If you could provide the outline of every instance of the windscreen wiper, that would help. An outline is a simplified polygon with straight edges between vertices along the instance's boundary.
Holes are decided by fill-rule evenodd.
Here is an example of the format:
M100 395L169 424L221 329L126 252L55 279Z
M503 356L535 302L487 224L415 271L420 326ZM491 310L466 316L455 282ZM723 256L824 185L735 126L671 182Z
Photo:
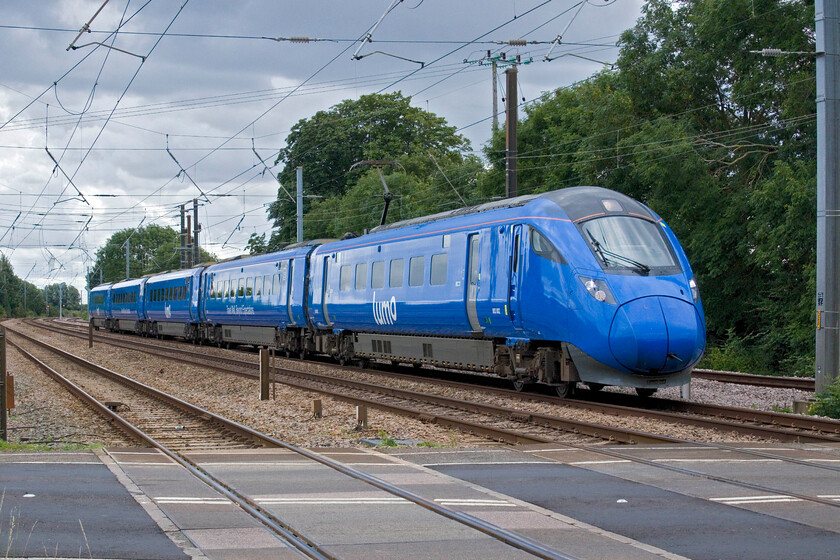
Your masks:
M601 258L606 262L608 258L618 260L630 265L635 269L641 273L646 274L650 273L650 267L647 265L625 256L608 250L603 248L599 242L594 237L588 230L587 233L593 244L597 253L600 254Z

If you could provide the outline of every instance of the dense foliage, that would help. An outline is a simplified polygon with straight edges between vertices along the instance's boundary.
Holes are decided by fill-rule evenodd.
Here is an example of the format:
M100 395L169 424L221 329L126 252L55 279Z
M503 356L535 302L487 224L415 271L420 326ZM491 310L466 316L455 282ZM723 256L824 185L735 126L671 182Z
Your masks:
M382 168L389 188L395 196L389 212L389 221L433 212L457 202L457 206L464 205L443 176L456 177L459 194L466 199L472 196L476 177L483 167L478 157L466 155L469 148L468 141L454 132L454 127L447 126L444 119L410 104L410 98L394 93L365 95L356 100L346 100L295 124L277 161L285 164L278 177L285 190L293 196L296 189L296 167L304 167L305 198L305 238L336 237L350 231L360 232L365 228L378 225L382 210L384 189L376 169L366 166L351 167L364 159L395 162ZM249 246L252 252L280 248L296 239L295 204L282 188L268 212L276 228L270 240L254 235Z
M137 229L129 228L115 233L109 239L96 253L96 259L88 279L88 285L93 288L101 283L114 282L126 279L126 255L125 242L129 238L129 270L131 278L137 278L145 275L180 268L180 241L178 232L171 228L151 224ZM215 260L214 256L201 249L202 262Z
M0 318L13 317L25 317L49 315L55 316L59 315L59 283L48 284L44 289L39 288L33 284L23 280L16 275L11 265L4 255L0 253ZM81 312L81 298L79 290L72 286L65 285L61 294L61 301L65 313Z

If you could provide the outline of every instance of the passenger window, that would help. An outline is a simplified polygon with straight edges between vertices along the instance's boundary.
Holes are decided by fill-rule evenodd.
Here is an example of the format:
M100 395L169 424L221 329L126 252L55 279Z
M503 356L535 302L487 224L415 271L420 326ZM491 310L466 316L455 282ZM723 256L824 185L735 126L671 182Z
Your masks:
M440 254L432 255L431 260L431 268L430 285L441 285L445 284L447 279L448 255L444 253L445 254Z
M383 261L373 262L371 269L371 287L374 289L379 289L384 288L384 282L385 264Z
M279 273L274 275L273 284L273 291L275 294L279 294L281 288L280 277Z
M367 280L367 263L360 263L356 265L355 276L355 290L362 290L366 288Z
M566 261L550 241L540 232L534 228L530 228L530 234L531 248L534 253L549 260L563 264L567 264Z
M253 293L253 288L254 280L252 277L248 277L246 280L245 297L252 297Z
M238 285L236 297L239 298L244 297L245 293L245 282L244 278L239 278L238 281Z
M265 275L263 281L264 279L264 293L266 296L270 296L272 292L271 288L272 286L272 279L271 275Z
M403 285L404 269L404 259L396 259L390 261L390 267L389 284L391 288L400 287Z
M424 283L424 276L425 268L424 257L414 257L410 259L409 278L409 286L422 286Z
M340 266L340 285L339 287L340 291L347 291L351 289L352 285L352 273L353 269L351 265Z

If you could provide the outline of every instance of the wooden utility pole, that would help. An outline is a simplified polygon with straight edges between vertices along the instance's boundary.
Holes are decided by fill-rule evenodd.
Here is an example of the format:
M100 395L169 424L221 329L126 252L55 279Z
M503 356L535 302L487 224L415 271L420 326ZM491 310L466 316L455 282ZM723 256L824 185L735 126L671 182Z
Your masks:
M505 71L507 79L506 104L506 197L511 198L518 196L517 157L517 123L518 119L517 66L513 65Z

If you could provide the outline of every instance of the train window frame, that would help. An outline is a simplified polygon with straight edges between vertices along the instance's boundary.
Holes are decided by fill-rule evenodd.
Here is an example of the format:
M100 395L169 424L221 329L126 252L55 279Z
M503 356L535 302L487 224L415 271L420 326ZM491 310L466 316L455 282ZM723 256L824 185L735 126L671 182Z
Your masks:
M529 227L529 243L531 251L536 255L550 261L562 264L569 264L561 253L545 234L535 227ZM541 247L537 248L538 244Z
M355 267L355 290L363 290L366 288L367 280L367 263L357 263Z
M279 294L280 292L281 287L280 274L274 274L273 277L273 291L275 294Z
M371 289L383 289L385 286L385 261L374 261L371 266Z
M682 272L682 265L669 239L658 222L641 217L617 214L589 219L577 224L578 229L602 269L605 273L622 275L635 274L651 275L655 276L676 274ZM599 232L588 229L594 224L600 226L601 231L620 231L616 224L633 224L632 228L637 234L641 232L648 237L646 241L659 241L656 254L648 252L644 255L626 251L627 247L613 246L605 241L596 247L593 243L591 236L600 237ZM666 255L670 259L670 263L663 264L651 259L651 257L661 258ZM651 243L643 243L644 247L652 247ZM610 229L603 229L608 224Z
M409 274L408 285L411 287L423 286L425 282L425 256L418 256L409 258Z
M351 290L353 285L352 277L353 269L353 265L342 265L339 269L339 291L343 292Z
M394 288L400 288L404 285L405 263L403 257L398 259L391 259L389 267L389 287Z
M243 278L239 278L237 283L236 298L244 298L245 290L245 279Z
M444 285L447 283L448 271L448 253L441 253L437 254L433 254L430 259L430 285Z

